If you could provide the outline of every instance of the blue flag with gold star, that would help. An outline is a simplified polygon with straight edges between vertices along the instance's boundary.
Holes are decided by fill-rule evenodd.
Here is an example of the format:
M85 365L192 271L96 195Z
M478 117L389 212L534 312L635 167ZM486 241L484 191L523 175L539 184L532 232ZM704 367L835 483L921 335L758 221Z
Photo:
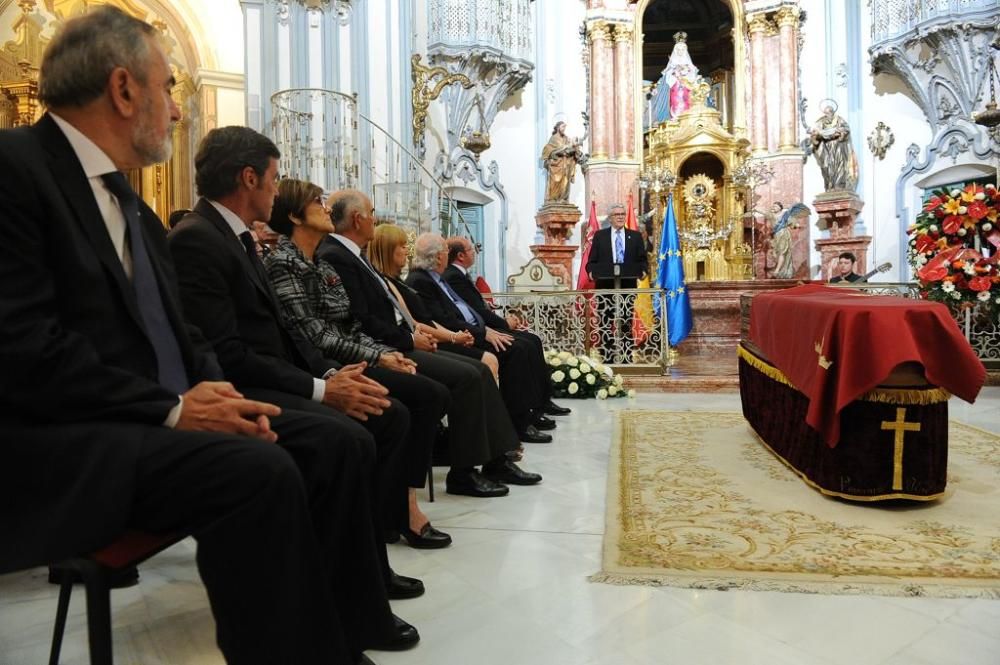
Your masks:
M657 279L656 285L666 292L668 339L670 346L676 346L688 336L692 327L692 315L689 297L684 278L683 264L673 204L672 193L668 199L659 249ZM658 316L660 316L660 298L656 298L655 304Z

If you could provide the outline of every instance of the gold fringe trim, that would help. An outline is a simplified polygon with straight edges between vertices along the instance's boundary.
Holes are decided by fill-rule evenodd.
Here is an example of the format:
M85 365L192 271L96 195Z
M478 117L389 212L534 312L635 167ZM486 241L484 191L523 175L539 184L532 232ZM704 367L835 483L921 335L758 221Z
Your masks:
M907 389L898 388L877 388L861 395L857 399L861 401L899 405L928 405L946 402L950 399L951 393L945 389L939 388ZM794 389L798 390L780 370L752 353L741 345L737 347L739 357L755 369L771 379Z
M956 585L945 585L910 583L901 584L897 581L888 580L882 584L878 582L806 580L800 581L730 577L722 576L717 578L653 573L622 573L603 571L587 577L589 582L617 585L669 586L696 589L721 590L770 591L821 594L850 595L868 595L900 597L956 598L1000 599L1000 588Z

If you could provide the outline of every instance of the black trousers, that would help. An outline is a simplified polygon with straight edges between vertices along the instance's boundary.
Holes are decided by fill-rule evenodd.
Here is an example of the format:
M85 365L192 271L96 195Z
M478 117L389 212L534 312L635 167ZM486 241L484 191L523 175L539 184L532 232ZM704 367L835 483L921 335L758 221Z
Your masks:
M334 532L331 537L348 546L355 541L360 542L357 560L345 566L335 561L336 584L351 590L346 596L354 602L340 609L353 617L348 627L358 638L354 641L364 649L392 632L391 615L385 590L390 570L386 548L382 536L384 529L383 518L391 501L399 496L400 465L409 424L409 410L396 400L381 416L370 416L367 421L359 422L321 403L305 398L273 390L255 388L241 390L248 398L269 402L286 409L304 412L325 420L340 432L340 437L355 441L372 452L372 462L351 486L357 494L356 500L344 508L351 511L350 530ZM282 413L274 428L280 435ZM368 616L372 623L367 626L363 615ZM308 458L301 463L310 464ZM338 445L336 440L328 445Z
M542 408L547 403L547 398L541 387L540 377L547 380L548 372L538 366L535 344L516 335L512 344L502 351L497 351L487 342L475 345L480 349L493 352L499 361L500 391L511 419L517 431L522 433L531 423L533 410ZM544 367L544 357L540 359Z
M540 338L532 332L524 330L510 330L509 334L529 344L533 349L531 357L534 370L534 375L540 395L540 407L544 407L549 401L552 393L549 369L544 359L544 346Z
M215 617L217 640L227 662L233 665L267 665L284 662L353 664L375 631L384 631L391 619L375 558L368 510L365 479L375 461L371 437L353 438L332 420L287 410L271 421L280 438L277 445L237 435L177 431L162 426L105 422L60 425L3 427L3 435L28 445L56 440L72 455L51 455L34 474L72 477L81 472L78 455L98 459L108 475L93 467L76 482L94 492L119 493L128 517L113 530L131 528L156 533L192 533L198 542L197 565ZM72 531L106 529L108 513L75 514ZM61 510L73 511L73 505L49 505L38 516L52 515L55 523ZM46 533L46 539L59 539L60 533ZM342 580L344 569L352 570L348 580ZM359 528L369 539L357 538ZM52 524L38 523L42 531Z
M448 411L449 429L449 455L453 468L472 467L497 458L519 445L516 431L489 368L479 361L467 356L440 350L436 352L412 351L405 354L417 363L418 374L425 375L446 386L451 395L451 407Z
M387 526L398 527L408 525L406 487L420 488L424 486L439 422L448 410L451 399L448 389L432 377L416 374L410 374L378 367L370 367L365 370L366 375L385 386L393 397L405 405L410 414L410 425L401 467L399 485L402 489L402 515L390 508Z

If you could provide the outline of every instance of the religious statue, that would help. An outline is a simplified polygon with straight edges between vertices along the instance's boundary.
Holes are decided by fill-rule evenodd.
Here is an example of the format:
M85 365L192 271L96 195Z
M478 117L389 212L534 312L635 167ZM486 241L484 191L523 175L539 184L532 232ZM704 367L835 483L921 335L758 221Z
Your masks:
M545 202L568 202L570 186L574 179L577 166L583 159L583 155L579 141L568 138L565 134L566 123L561 121L555 125L550 139L543 149L541 157L543 161L543 165L547 172L547 180Z
M850 127L844 119L836 114L837 103L828 99L821 102L822 115L809 131L810 146L822 173L826 191L844 190L854 192L858 181L858 168L856 156L850 141Z
M770 277L776 279L792 279L795 272L792 257L792 249L793 243L792 230L799 228L801 219L810 215L810 209L802 203L793 204L788 210L784 210L781 202L775 202L773 209L773 214L776 220L771 233L771 245L775 258L775 267Z
M686 41L687 36L685 32L679 32L674 35L675 43L666 67L664 68L653 92L651 120L654 125L676 117L691 107L691 92L701 80L698 70L691 59Z

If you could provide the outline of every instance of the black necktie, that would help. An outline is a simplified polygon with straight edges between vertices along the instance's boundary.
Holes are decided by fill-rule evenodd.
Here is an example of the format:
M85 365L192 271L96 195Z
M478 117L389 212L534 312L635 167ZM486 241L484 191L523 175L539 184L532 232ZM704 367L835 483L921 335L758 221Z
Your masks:
M253 238L249 230L239 234L239 237L245 249L252 266L266 288L269 282L267 275L258 255L256 243Z
M100 176L105 184L118 201L126 223L133 270L132 281L141 317L157 359L159 383L164 387L179 394L187 391L190 385L177 339L166 313L154 270L149 257L141 229L137 196L122 173L114 172Z

